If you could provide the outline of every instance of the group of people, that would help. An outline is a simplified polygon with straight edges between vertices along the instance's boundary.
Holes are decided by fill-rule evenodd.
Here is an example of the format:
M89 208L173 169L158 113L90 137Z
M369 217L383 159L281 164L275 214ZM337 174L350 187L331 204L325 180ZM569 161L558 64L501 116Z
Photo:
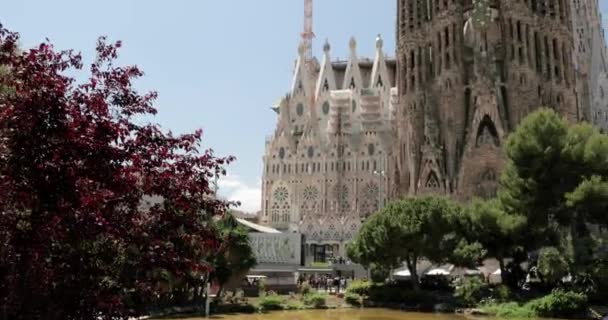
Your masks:
M350 264L350 262L348 259L341 257L332 257L328 259L332 264L337 265L335 264L339 265Z
M309 284L311 288L321 291L325 291L328 293L337 293L344 292L348 285L350 279L343 276L333 276L328 274L320 275L315 274L307 276L302 274L298 279L298 286L302 287L301 286L305 283Z

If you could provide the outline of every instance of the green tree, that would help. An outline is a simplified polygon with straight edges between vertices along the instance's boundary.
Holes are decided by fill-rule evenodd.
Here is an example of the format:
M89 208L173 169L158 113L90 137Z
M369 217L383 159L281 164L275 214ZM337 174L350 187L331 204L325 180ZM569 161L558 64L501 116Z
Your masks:
M527 228L522 232L525 240L522 244L529 250L535 250L547 246L560 246L570 248L571 262L580 267L584 267L591 258L589 246L591 240L588 224L593 223L606 224L606 205L608 201L608 167L605 162L608 157L608 137L589 124L583 123L570 125L555 112L548 109L543 109L528 116L509 138L506 144L507 164L501 179L500 201L507 213L526 216Z
M508 277L507 271L505 265L505 259L520 253L521 249L520 243L524 240L521 236L526 227L526 220L525 216L508 214L504 211L499 201L495 199L489 200L483 200L475 199L466 210L466 218L469 224L466 229L466 235L470 242L477 242L486 250L486 254L484 258L494 258L498 260L503 278Z
M599 176L595 175L590 178L584 180L573 192L566 194L567 206L571 209L576 211L580 215L585 216L585 220L608 228L608 180Z
M417 288L418 284L417 264L423 257L438 263L448 260L459 245L461 240L454 226L454 222L461 217L461 209L459 205L449 200L439 197L427 197L425 198L411 198L390 203L369 219L362 227L358 235L348 248L349 257L355 261L367 267L372 266L389 270L399 267L405 263L411 275L412 284Z
M253 249L251 248L247 229L239 224L234 216L230 214L226 214L223 218L216 222L216 226L220 236L224 241L224 246L220 253L214 257L212 261L214 270L211 275L211 280L217 280L220 286L217 296L220 297L225 285L233 276L237 276L246 272L257 264Z

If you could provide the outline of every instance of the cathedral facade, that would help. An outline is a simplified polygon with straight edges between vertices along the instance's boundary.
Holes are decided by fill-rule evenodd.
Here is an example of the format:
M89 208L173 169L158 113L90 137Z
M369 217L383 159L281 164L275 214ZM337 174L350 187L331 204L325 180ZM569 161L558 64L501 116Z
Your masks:
M526 115L542 106L552 108L570 121L591 120L599 114L605 114L607 100L603 99L601 82L607 77L600 72L605 50L596 0L399 0L398 6L397 48L399 101L398 116L398 143L395 147L397 167L394 179L398 194L406 195L437 194L448 195L463 201L476 197L486 198L495 195L498 185L498 178L505 161L503 147L507 135L512 132Z
M315 60L307 61L305 47L300 47L290 92L272 109L277 113L278 121L274 134L266 141L262 187L262 199L261 222L283 231L301 233L305 236L307 260L324 261L329 256L344 256L345 244L352 239L365 219L383 205L388 196L390 175L388 170L392 164L392 148L396 134L395 122L397 103L397 93L395 87L396 61L385 57L383 50L383 40L379 37L376 41L376 55L373 60L358 58L355 39L350 40L350 58L346 61L333 61L330 56L330 46L326 43L324 47L324 56L320 65Z
M391 198L439 193L465 202L475 197L488 198L496 194L500 174L506 160L503 148L506 138L528 114L542 106L552 108L570 121L589 121L601 128L608 129L608 66L606 45L597 0L397 0L396 59L386 58L381 37L376 40L376 55L374 59L362 59L357 56L355 39L350 41L350 58L346 61L331 61L329 44L325 45L321 65L312 59L304 46L300 48L290 92L274 107L278 120L274 134L266 140L260 222L284 231L301 233L305 236L307 261L324 261L329 256L345 256L345 246L354 236L365 219Z
M608 131L608 55L604 30L602 24L598 0L571 0L572 26L574 40L574 62L577 73L577 91L580 97L579 102L582 107L582 119L592 123L605 132Z

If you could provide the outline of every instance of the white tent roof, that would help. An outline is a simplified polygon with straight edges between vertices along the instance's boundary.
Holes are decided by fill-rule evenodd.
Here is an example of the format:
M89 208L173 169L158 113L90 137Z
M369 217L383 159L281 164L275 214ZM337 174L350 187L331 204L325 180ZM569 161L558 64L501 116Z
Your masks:
M482 271L477 268L475 269L466 269L465 272L466 275L478 275L482 274Z
M450 275L450 272L444 269L440 268L434 268L427 272L426 275Z
M403 277L410 277L411 275L411 274L408 269L403 269L405 270L401 270L394 272L394 276Z
M261 233L276 234L281 233L281 232L275 229L257 224L248 221L243 219L237 218L236 219L239 223L249 228Z

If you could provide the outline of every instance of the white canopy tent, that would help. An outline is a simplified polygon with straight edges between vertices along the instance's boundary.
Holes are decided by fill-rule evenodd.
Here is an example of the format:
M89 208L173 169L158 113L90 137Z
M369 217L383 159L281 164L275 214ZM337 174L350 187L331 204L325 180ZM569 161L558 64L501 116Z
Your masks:
M411 274L409 270L407 269L402 269L404 270L399 270L393 273L394 276L400 278L410 278L411 276Z
M436 268L432 269L425 274L428 276L448 276L450 275L450 271L440 268Z
M502 282L501 269L497 269L497 270L490 274L489 279L490 283L496 284Z

